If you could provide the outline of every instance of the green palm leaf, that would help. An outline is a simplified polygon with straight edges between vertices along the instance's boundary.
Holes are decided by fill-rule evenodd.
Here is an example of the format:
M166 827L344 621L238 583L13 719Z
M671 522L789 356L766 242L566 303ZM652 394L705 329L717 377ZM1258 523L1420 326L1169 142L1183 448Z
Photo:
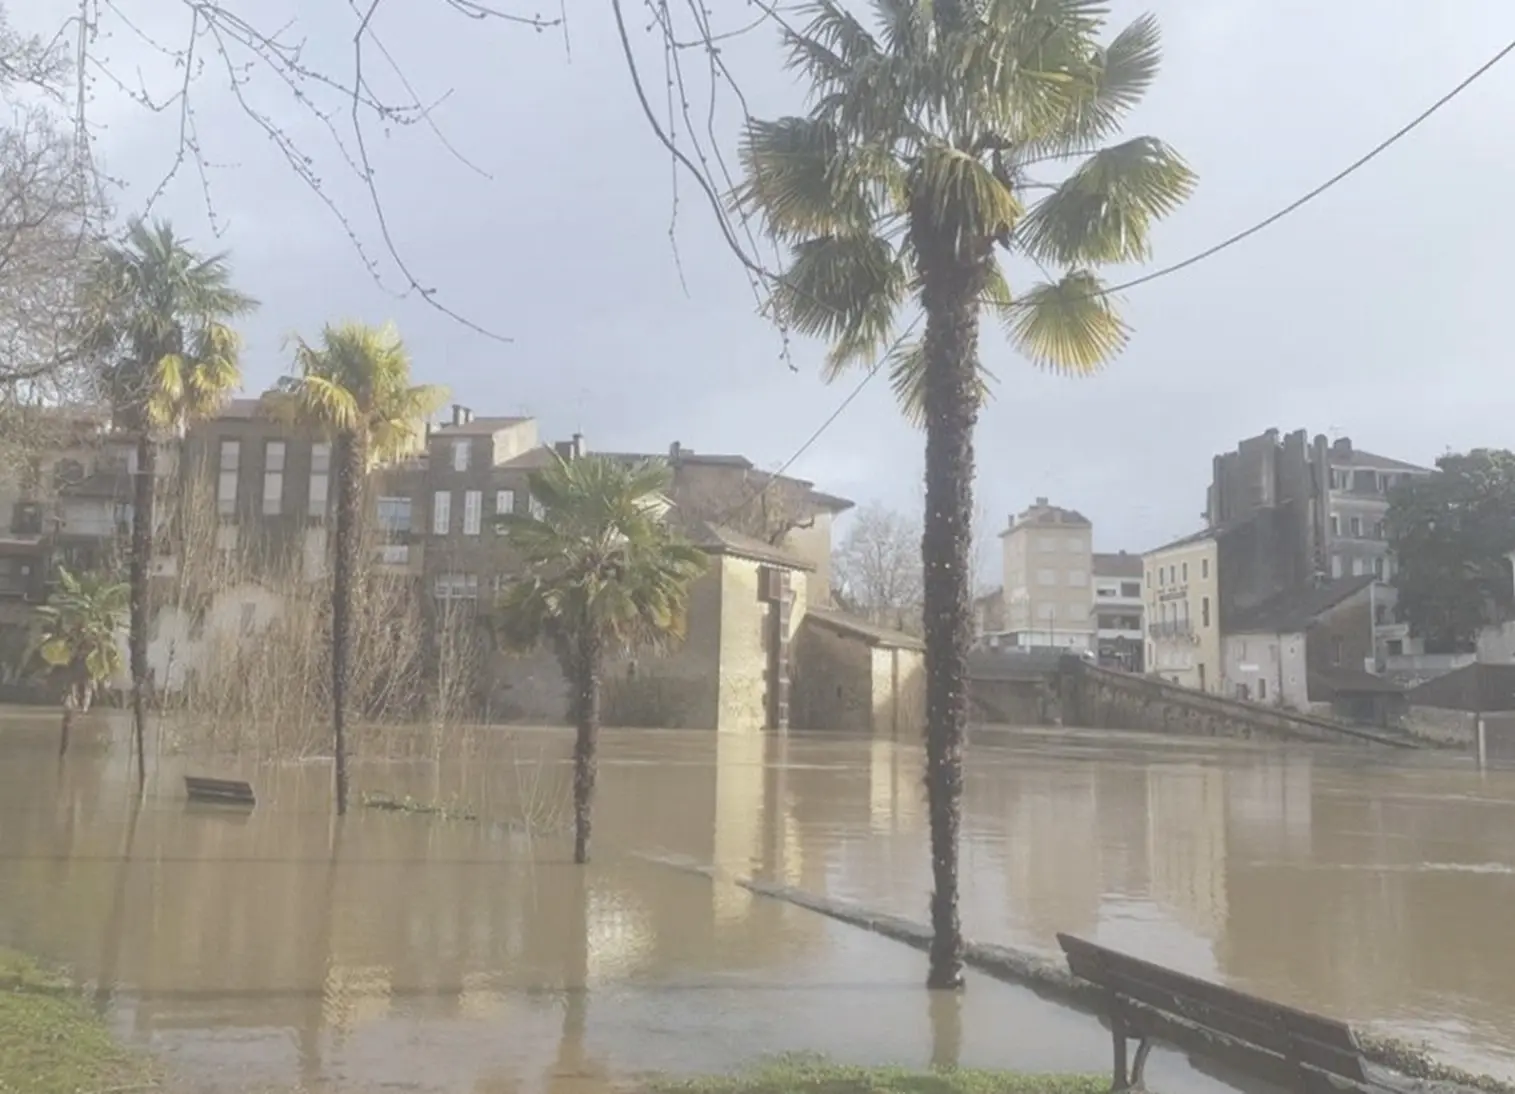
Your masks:
M1120 352L1128 340L1129 330L1115 310L1099 279L1088 270L1072 271L1058 281L1032 286L1007 313L1007 324L1013 340L1025 355L1040 367L1076 375L1092 374Z
M1180 157L1160 141L1145 136L1101 150L1088 158L1074 173L1028 214L1017 237L1028 252L1039 260L1066 265L1111 263L1142 260L1149 256L1149 234L1154 221L1174 211L1192 192L1196 177Z

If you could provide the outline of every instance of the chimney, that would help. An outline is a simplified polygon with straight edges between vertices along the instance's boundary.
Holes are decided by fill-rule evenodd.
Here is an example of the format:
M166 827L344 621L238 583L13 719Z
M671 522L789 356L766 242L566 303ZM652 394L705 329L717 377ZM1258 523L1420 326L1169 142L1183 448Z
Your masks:
M465 408L459 404L451 404L451 425L458 426L464 424Z
M577 432L572 435L571 444L571 449L573 458L579 458L583 456L585 451L583 434Z
M1350 456L1352 452L1352 443L1349 437L1344 436L1333 441L1331 447L1334 454L1346 456Z
M1044 496L1040 496L1035 499L1035 505L1038 507L1044 507L1048 506L1048 498Z
M680 461L683 451L680 442L675 441L670 444L669 451L669 462L674 465L677 466Z

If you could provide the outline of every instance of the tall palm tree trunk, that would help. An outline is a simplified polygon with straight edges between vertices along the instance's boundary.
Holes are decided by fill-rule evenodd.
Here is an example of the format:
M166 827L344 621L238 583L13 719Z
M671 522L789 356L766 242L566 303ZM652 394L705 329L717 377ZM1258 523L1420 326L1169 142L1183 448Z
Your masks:
M600 719L600 681L602 670L602 646L599 636L586 623L578 637L577 674L575 680L574 710L577 716L574 758L575 864L587 863L592 823L592 803L597 771L597 742Z
M975 378L978 331L978 295L983 281L982 264L962 257L952 233L916 230L915 235L923 276L922 301L926 314L924 399L926 416L925 513L922 541L927 720L927 784L933 883L928 988L960 988L963 978L963 950L958 895L963 749L967 716L966 676L971 634L971 564L973 435L977 414Z
M363 482L366 469L366 438L358 431L338 438L336 529L332 589L332 688L335 804L338 815L346 813L348 793L346 733L350 699L349 695L353 608L353 584L360 567L360 525L362 513Z
M129 564L129 631L128 646L134 743L138 769L139 791L145 788L145 731L148 678L149 574L154 547L154 535L157 447L150 431L142 430L137 439L137 474L135 479Z

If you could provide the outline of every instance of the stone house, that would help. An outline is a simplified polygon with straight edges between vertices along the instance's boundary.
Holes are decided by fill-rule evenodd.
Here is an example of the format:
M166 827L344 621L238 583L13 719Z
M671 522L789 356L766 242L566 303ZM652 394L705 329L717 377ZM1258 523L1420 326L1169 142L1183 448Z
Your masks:
M1229 614L1224 621L1222 644L1223 676L1226 690L1235 697L1267 705L1328 714L1382 726L1396 719L1401 688L1367 671L1373 655L1375 580L1371 574L1325 582L1309 588L1287 590L1261 604Z
M876 626L832 609L811 608L804 617L795 646L794 725L798 728L849 732L901 740L916 740L922 735L925 722L925 682L924 645L919 639L899 631Z
M709 568L691 587L685 638L669 649L620 659L607 666L602 695L604 723L610 725L705 729L739 733L789 727L791 644L807 607L807 585L813 570L797 555L724 527L696 519L683 520L686 535L709 556ZM567 685L551 651L539 650L524 655L499 655L495 685L488 698L489 714L509 720L560 724L567 708Z

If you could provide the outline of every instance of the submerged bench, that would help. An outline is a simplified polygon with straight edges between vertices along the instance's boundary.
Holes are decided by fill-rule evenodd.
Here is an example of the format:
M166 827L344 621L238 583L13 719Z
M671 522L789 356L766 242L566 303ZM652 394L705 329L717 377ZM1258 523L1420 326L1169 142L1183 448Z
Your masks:
M255 805L255 797L250 783L243 781L184 776L184 781L188 799L192 802L202 802L243 806L251 807Z
M1057 938L1073 975L1104 990L1114 1049L1112 1091L1142 1088L1146 1061L1154 1039L1223 1062L1284 1088L1306 1094L1337 1094L1344 1089L1363 1088L1367 1083L1359 1048L1348 1024L1275 1003L1114 951L1061 933ZM1138 1041L1135 1054L1127 1068L1127 1047L1130 1040Z

